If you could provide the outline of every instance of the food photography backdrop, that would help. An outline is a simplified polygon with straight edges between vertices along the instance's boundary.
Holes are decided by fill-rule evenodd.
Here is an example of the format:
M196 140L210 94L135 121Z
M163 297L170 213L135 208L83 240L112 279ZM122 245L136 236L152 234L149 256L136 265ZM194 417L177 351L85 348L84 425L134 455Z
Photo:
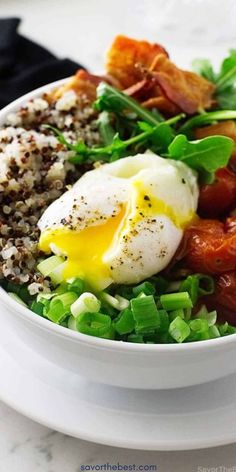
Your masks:
M66 0L0 0L0 19L14 17L22 19L18 30L22 35L43 46L59 58L68 58L83 65L91 71L102 72L105 52L115 35L121 33L129 36L161 43L168 49L173 59L180 67L188 67L194 57L210 57L216 65L229 48L236 48L236 0ZM51 430L24 417L0 402L0 472L78 472L84 469L85 465L95 466L103 463L129 465L155 465L157 472L236 472L236 444L217 448L182 452L150 452L122 449L99 445L72 438Z

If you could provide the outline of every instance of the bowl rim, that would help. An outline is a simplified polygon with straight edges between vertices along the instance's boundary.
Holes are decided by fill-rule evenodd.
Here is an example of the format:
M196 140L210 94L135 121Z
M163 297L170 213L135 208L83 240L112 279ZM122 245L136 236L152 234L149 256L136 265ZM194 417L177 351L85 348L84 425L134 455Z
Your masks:
M118 341L95 337L77 332L56 324L49 320L38 315L32 316L33 311L17 302L0 286L0 299L6 307L10 307L14 312L18 313L29 322L37 325L47 331L54 332L57 336L70 339L76 342L89 345L94 347L118 351L141 352L150 353L161 352L165 353L180 352L208 351L209 348L222 348L226 345L236 344L236 335L234 334L218 338L207 340L178 344L144 344ZM63 85L71 79L71 76L47 84L31 91L18 98L0 110L0 128L7 115L15 111L26 102L34 98L41 97L43 93L47 93L55 88Z

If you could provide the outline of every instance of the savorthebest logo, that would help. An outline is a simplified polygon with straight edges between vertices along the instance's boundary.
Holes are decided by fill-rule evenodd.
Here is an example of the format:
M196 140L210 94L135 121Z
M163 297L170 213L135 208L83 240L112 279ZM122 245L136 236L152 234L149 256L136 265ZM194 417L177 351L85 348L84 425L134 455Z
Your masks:
M115 471L125 471L130 472L134 471L141 472L157 472L158 470L158 466L153 464L120 464L118 461L116 464L112 464L107 462L108 463L102 464L82 464L80 467L81 472L88 471L98 472L102 471L106 472ZM201 472L206 472L204 471L198 471ZM232 472L236 472L236 470Z

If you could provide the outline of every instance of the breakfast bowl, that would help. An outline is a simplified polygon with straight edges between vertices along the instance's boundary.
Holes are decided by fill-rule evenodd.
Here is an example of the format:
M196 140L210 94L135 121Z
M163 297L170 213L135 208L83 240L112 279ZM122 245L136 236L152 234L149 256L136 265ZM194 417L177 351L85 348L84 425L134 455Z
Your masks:
M196 215L199 193L197 174L204 178L207 192L215 172L226 166L233 148L233 141L226 133L219 130L205 138L204 133L207 128L198 129L199 141L187 141L188 134L197 119L205 125L222 120L222 112L230 119L236 118L236 111L215 111L193 117L183 123L183 112L164 120L159 114L140 107L132 97L128 102L145 121L137 122L142 133L122 141L118 135L113 136L113 142L102 148L98 140L97 121L92 121L92 134L84 124L76 129L84 135L90 147L78 140L74 146L63 133L62 121L65 129L74 132L75 98L78 84L94 98L94 86L99 88L102 119L107 119L104 86L112 99L117 92L123 100L134 91L129 89L126 95L116 89L117 81L90 75L83 70L76 78L67 78L42 87L20 98L0 111L0 126L3 130L2 140L9 140L8 157L13 165L13 180L37 178L39 170L33 167L33 175L28 176L25 163L29 157L28 147L33 146L42 124L46 134L40 137L34 157L51 151L50 165L43 168L47 199L47 174L57 185L44 208L39 217L31 212L30 217L39 226L41 233L38 245L40 252L37 262L37 277L30 286L30 304L18 296L12 283L12 274L23 286L29 281L24 259L19 259L19 270L14 259L15 250L10 241L4 252L6 286L0 289L0 299L8 314L4 321L30 349L58 366L99 383L127 388L144 389L173 389L209 382L236 372L233 360L236 352L236 340L233 316L216 293L218 306L223 307L219 322L214 303L214 283L218 290L232 282L232 266L235 256L233 246L234 224L232 216L224 229L221 220L200 219ZM210 264L207 251L201 261L207 272L200 274L199 257L195 258L195 248L200 238L201 248L207 237L211 220L216 225L222 239L226 232L229 242L230 262L227 254L227 269L220 275L219 257ZM183 249L181 243L186 225L191 223L186 242L192 250L187 262L194 273L178 268L182 280L169 279L173 266L173 260L179 262ZM93 170L86 164L81 176L75 168L91 154L109 158L108 164L102 165L97 161ZM106 264L90 263L99 244L106 249ZM206 107L215 102L209 98L216 90L206 80L203 84ZM58 186L58 178L67 160L71 182ZM75 228L82 224L82 213L88 225L95 225L95 232L89 227L74 233L73 212L77 218ZM124 151L126 145L141 142L141 150L127 156ZM191 156L205 151L209 163L205 167ZM52 117L59 115L57 129L47 113L47 106L55 102ZM29 240L24 238L19 242L20 254L28 250ZM103 208L98 216L90 203L92 198ZM143 141L153 135L153 130L158 132L154 140L148 142L148 148L143 150ZM193 103L185 103L184 113L194 114ZM24 201L14 202L16 215L20 207L24 215ZM184 135L169 127L180 121ZM17 153L24 152L22 169L17 164ZM158 180L158 195L154 197L149 191ZM159 145L159 139L168 144L169 156ZM32 114L39 120L32 131L30 121ZM65 296L70 298L70 307L62 311ZM93 215L103 221L100 232ZM86 110L86 119L93 120L93 111ZM4 205L5 221L12 208ZM85 290L80 287L84 277L89 282ZM217 163L209 155L213 144ZM124 291L109 291L113 283ZM213 280L213 264L217 265L217 277ZM80 196L80 214L76 213L78 195ZM115 245L108 239L112 227ZM69 232L59 232L69 222ZM167 54L160 46L156 46L160 55ZM105 226L110 212L112 226ZM13 143L22 134L20 146ZM89 297L89 308L84 311L84 304ZM36 191L42 192L42 183L37 184ZM5 138L4 129L7 123L9 135ZM184 155L185 164L179 156L179 148ZM133 121L134 112L124 118ZM145 237L138 239L138 227ZM164 282L165 288L159 293L159 286ZM143 83L135 88L135 93L143 87ZM133 254L127 251L129 241ZM60 154L61 163L54 159ZM48 252L55 255L45 259ZM160 149L161 158L154 149ZM113 210L118 204L119 213ZM168 101L169 112L173 107ZM68 118L67 110L73 110ZM13 256L14 264L8 263ZM85 121L84 114L78 118ZM106 132L111 130L109 122ZM154 130L152 121L157 124ZM157 241L159 249L155 252ZM82 245L79 253L77 246Z
M8 311L8 317L4 321L21 339L26 345L38 354L69 372L74 372L95 382L126 388L141 389L174 389L209 382L236 372L235 365L232 361L236 351L236 336L232 335L218 339L178 345L147 345L118 342L93 337L71 331L35 315L29 310L10 298L4 290L0 288L0 299Z

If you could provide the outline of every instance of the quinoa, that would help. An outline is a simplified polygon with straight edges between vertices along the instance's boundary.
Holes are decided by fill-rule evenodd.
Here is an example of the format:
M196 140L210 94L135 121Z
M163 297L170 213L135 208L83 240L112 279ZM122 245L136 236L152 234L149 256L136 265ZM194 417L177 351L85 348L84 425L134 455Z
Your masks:
M15 113L11 113L7 118L5 125L0 128L0 201L1 205L0 214L0 279L6 279L17 284L27 283L29 290L32 295L48 287L50 283L37 272L37 262L41 255L38 249L39 231L37 224L39 219L49 204L56 199L88 169L88 167L77 168L68 161L73 153L60 144L52 132L41 125L49 124L59 128L70 142L81 139L89 146L99 143L99 137L95 112L84 96L79 96L72 90L68 90L57 100L52 101L48 95L33 99Z

